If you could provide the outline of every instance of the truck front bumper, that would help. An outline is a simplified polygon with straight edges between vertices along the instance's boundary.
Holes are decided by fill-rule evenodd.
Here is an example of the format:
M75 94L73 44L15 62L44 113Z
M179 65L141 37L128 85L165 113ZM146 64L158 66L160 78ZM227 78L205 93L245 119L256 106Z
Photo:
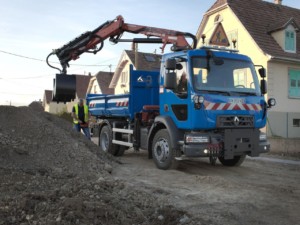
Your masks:
M259 156L259 154L269 152L270 150L270 144L266 139L260 140L260 131L251 129L229 129L225 130L224 134L204 134L209 136L209 143L187 143L183 141L181 143L181 149L184 155L188 157L208 157L212 155L215 156L222 156L226 159L232 159L236 156L244 155L244 154L248 155L252 157ZM193 135L197 135L195 132ZM198 135L203 135L202 133Z

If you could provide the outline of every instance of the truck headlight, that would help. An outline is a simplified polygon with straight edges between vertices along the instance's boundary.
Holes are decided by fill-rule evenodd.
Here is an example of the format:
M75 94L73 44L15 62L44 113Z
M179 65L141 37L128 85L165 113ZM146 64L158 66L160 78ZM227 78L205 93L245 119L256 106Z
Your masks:
M267 139L267 135L264 133L260 133L259 140L262 141L268 140Z
M197 135L189 134L185 136L185 141L187 144L190 143L210 143L210 138L209 136L201 135Z
M194 98L194 103L197 104L202 104L204 101L204 97L202 96L195 95Z

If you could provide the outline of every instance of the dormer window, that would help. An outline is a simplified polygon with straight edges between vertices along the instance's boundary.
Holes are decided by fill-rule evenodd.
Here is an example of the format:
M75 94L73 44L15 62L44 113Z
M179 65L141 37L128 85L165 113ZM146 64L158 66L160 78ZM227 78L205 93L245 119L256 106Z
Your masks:
M285 50L286 52L290 52L295 53L296 51L296 33L294 29L294 28L289 26L285 31Z
M300 31L300 27L292 17L288 21L283 24L282 23L273 25L272 25L267 33L272 35L272 36L285 52L292 53L296 53L297 45L297 41L296 43L297 38L296 34Z

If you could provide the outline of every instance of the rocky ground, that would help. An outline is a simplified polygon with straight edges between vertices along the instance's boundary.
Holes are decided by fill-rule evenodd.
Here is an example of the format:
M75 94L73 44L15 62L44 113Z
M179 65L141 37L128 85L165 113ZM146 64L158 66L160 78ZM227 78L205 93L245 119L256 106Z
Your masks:
M24 225L53 224L110 224L114 225L119 224L197 224L187 219L188 215L185 211L179 210L169 204L168 200L159 191L153 192L153 189L141 189L124 180L111 176L112 168L120 162L108 155L99 151L97 146L88 140L82 135L72 131L70 123L53 115L41 111L31 107L16 107L0 106L0 221L0 225L13 225L20 224Z
M247 158L240 168L227 168L218 163L214 166L210 165L207 159L200 159L181 161L177 170L162 171L157 169L152 160L148 159L146 152L126 151L123 157L115 158L100 151L94 143L89 141L81 134L72 131L70 123L58 117L41 111L38 106L20 107L0 106L0 225L39 225L76 224L85 225L100 224L115 225L120 224L129 225L196 224L203 225L207 224L250 225L255 224L268 225L297 224L300 220L299 210L300 194L300 161L296 158L270 154L256 159Z

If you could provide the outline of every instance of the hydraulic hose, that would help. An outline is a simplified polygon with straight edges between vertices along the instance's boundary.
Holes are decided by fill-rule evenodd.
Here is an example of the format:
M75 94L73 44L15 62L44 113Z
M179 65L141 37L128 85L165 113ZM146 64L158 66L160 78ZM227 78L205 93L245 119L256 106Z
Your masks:
M196 49L197 45L197 40L196 36L190 33L184 33L185 36L191 38L193 40L193 44L192 49Z
M49 62L49 58L50 56L55 54L56 53L52 52L47 56L46 61L47 65L52 68L59 70L60 73L62 73L62 70L56 67L52 66Z

